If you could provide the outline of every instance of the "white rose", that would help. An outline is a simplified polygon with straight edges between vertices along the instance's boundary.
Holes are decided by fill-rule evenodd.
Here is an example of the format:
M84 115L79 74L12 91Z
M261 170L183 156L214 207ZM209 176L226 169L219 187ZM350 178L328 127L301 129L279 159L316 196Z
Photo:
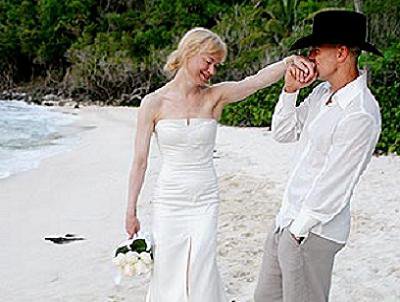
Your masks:
M121 253L120 252L117 256L112 259L112 261L116 266L121 267L125 265L127 261L127 259L125 255L126 254Z
M139 260L139 254L136 252L129 251L126 255L126 262L132 265L138 262Z
M135 267L133 265L125 264L124 268L123 266L123 271L124 275L130 277L134 275L135 273Z
M148 272L149 271L149 267L142 261L138 261L135 265L135 269L138 275L144 274Z
M148 265L152 263L152 260L150 254L151 253L143 252L139 254L140 259L147 265Z

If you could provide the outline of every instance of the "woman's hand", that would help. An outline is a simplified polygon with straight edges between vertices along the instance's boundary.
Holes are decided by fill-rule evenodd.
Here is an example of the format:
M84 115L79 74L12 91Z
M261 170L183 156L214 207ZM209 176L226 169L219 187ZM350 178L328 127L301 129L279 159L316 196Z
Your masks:
M126 232L128 233L129 237L129 239L133 238L134 235L139 232L140 228L140 223L136 215L130 212L128 212L126 213L125 226Z
M308 86L315 81L318 75L315 69L315 64L307 59L300 56L293 56L288 58L289 63L287 64L287 68L285 76L285 83L284 90L289 93L293 93L300 89Z
M289 61L291 61L291 64L288 64L288 69L291 69L291 72L294 73L295 78L300 82L304 83L308 83L310 80L314 78L315 74L315 64L308 59L304 57L296 55L292 55L294 56L289 57Z

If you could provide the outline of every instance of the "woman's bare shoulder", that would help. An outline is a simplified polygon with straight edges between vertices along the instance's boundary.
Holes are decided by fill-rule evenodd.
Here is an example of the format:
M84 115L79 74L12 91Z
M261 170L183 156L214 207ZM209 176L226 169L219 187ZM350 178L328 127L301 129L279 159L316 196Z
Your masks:
M160 87L160 89L154 91L148 94L141 100L141 105L139 106L153 109L159 108L161 105L161 104L163 97L163 93Z

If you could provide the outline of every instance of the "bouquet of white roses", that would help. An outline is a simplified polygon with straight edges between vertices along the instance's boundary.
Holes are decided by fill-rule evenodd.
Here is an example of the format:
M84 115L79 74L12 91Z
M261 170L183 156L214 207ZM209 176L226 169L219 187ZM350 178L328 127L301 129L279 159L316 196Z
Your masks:
M150 272L152 268L153 260L152 244L147 235L142 237L139 236L135 238L124 242L116 249L115 254L112 261L122 275L129 276L133 276L145 274Z

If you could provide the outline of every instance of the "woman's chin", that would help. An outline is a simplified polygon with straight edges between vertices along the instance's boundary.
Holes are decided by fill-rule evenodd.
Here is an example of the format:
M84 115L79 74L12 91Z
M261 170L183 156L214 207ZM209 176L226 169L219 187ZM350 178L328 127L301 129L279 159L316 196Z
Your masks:
M208 84L208 80L205 80L201 78L199 78L196 82L196 84L200 86L204 86L204 85Z
M202 85L206 85L209 84L210 80L209 78L205 79L207 78L200 78L200 80L202 84Z

